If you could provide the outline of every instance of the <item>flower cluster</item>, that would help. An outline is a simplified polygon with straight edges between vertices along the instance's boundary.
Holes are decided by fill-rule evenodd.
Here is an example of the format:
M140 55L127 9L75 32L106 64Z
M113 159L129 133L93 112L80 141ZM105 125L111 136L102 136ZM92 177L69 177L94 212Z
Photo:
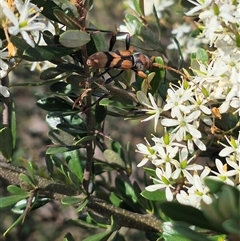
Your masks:
M221 180L228 184L240 187L240 140L239 123L236 121L240 115L240 44L239 40L240 24L240 1L214 1L210 0L200 1L189 0L195 7L189 11L187 15L197 14L199 18L198 26L202 31L200 37L215 50L207 52L210 58L200 60L196 59L191 69L192 76L185 71L190 78L183 79L176 85L171 84L167 92L167 97L160 112L151 95L151 109L155 109L154 115L155 119L155 131L158 124L166 128L165 134L162 138L152 137L153 145L137 144L137 152L143 153L143 159L137 167L145 166L149 160L155 167L155 174L152 178L154 184L146 187L149 192L159 189L165 190L167 200L177 199L180 203L187 204L200 208L202 201L209 204L212 200L208 189L203 182L206 176ZM211 135L219 139L215 134L222 135L221 141L216 142L220 151L215 159L216 170L205 167L198 155L203 151L208 151L211 142L203 127L209 128ZM162 118L156 120L156 112ZM236 123L229 127L228 122Z
M31 3L30 4L30 0L23 2L20 0L16 0L14 1L15 5L14 6L10 6L8 2L9 1L1 1L0 6L4 15L6 19L2 25L6 25L4 27L8 29L9 34L14 35L21 34L23 38L31 47L35 46L32 35L38 35L38 32L44 29L45 28L45 24L41 18L39 17L40 9L35 5Z

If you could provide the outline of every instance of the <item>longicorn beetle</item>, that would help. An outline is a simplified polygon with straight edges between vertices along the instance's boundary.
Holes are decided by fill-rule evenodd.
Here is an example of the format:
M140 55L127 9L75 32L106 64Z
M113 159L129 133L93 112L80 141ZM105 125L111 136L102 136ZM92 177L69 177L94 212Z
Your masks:
M116 75L106 80L105 83L107 83L111 82L114 78L118 76L125 70L131 69L132 70L139 76L145 79L147 79L148 78L146 74L142 71L150 69L152 66L152 59L140 52L137 52L133 53L133 49L131 48L130 47L130 36L131 35L127 34L126 39L126 50L118 50L112 51L113 46L116 41L116 35L113 35L111 39L110 44L109 51L95 53L88 57L87 62L86 62L88 66L96 68L103 68L106 70L101 73L100 73L99 77L106 73L107 72L112 68L120 69L121 71Z

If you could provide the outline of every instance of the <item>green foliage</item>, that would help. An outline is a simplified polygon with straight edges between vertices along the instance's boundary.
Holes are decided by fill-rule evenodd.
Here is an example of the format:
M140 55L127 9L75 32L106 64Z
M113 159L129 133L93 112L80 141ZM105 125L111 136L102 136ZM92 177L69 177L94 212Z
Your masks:
M132 0L134 14L126 13L125 22L130 31L134 29L134 35L130 38L134 46L149 55L156 54L151 67L144 72L147 78L136 76L135 82L131 82L135 74L131 66L120 76L114 77L119 70L115 72L107 71L114 80L111 84L104 83L109 78L101 75L102 70L91 68L85 64L87 57L97 52L108 51L108 39L111 35L119 37L122 33L112 33L106 30L101 31L89 21L86 26L81 26L77 20L81 19L77 8L67 0L56 1L38 0L30 1L43 9L41 13L47 18L67 27L58 29L55 24L56 36L48 31L43 32L44 44L37 43L34 48L29 46L21 36L11 36L10 40L17 50L17 58L33 62L49 61L53 65L42 71L39 77L41 81L35 82L14 83L11 87L48 85L50 90L39 97L36 106L47 112L46 121L51 129L47 135L52 144L47 146L45 156L47 170L52 182L47 188L54 184L63 185L65 189L74 189L75 193L69 196L65 194L64 190L54 190L62 197L61 204L68 206L74 206L79 215L77 219L66 220L69 225L88 230L94 229L100 232L89 236L82 241L114 240L118 241L125 240L120 229L126 225L143 231L148 240L185 241L193 240L197 241L218 240L228 234L235 235L240 235L239 191L235 188L212 180L206 180L206 184L213 195L213 201L210 205L204 204L202 210L174 202L166 202L165 192L161 190L152 191L142 190L143 180L133 181L136 175L131 154L132 142L125 145L118 141L112 140L112 136L106 136L104 126L109 117L114 117L117 123L121 118L136 120L147 116L146 105L150 103L148 97L149 92L153 96L160 96L162 101L166 100L168 84L176 83L174 79L179 73L177 67L175 73L171 73L166 67L167 63L174 69L173 63L167 61L167 52L161 36L162 27L158 18L156 9L153 4L153 18L146 24L144 4L144 0ZM0 198L0 208L4 209L8 208L20 215L14 223L6 230L5 235L22 221L29 212L42 206L53 198L51 191L41 189L42 184L36 176L37 171L31 161L26 161L25 166L25 171L18 175L20 186L10 185L7 189L12 195ZM6 160L10 161L16 145L16 122L15 113L13 108L11 118L11 126L0 129L0 144L0 151ZM201 48L191 56L191 66L194 67L209 61L209 55ZM233 129L233 133L239 131L234 128L240 117L236 114L231 116L223 116L222 123ZM103 207L89 207L89 200L92 196L102 198ZM157 177L154 169L144 167L146 176ZM67 241L75 241L74 236L68 232L62 240ZM89 6L82 6L87 12L92 6L94 1L89 1ZM153 226L152 222L153 216L162 226ZM207 234L209 230L220 233L214 236ZM189 7L189 3L182 1L183 6ZM180 49L178 59L182 59ZM194 231L190 225L196 226ZM149 231L155 234L149 236ZM119 132L123 131L119 125ZM144 186L149 180L145 181Z

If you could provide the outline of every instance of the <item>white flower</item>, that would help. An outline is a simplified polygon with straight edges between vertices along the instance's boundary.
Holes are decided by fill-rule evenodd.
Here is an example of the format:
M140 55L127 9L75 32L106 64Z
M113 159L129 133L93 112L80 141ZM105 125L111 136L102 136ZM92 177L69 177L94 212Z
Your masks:
M208 176L214 179L218 179L219 181L219 179L224 182L228 184L228 185L232 185L233 187L234 183L229 177L231 177L235 175L236 175L236 170L233 170L227 171L227 164L223 165L223 163L218 159L215 160L215 161L218 172L212 170L211 172L215 174L217 176Z
M190 109L191 110L187 105L186 107L186 102L190 99L193 94L192 91L192 89L189 89L185 90L182 85L181 88L179 88L176 90L173 89L173 87L169 88L167 92L168 92L167 101L166 105L163 108L164 111L171 110L171 115L174 119L175 117L180 118L182 115L182 113L186 114L190 113Z
M145 145L141 143L136 145L136 146L138 150L135 151L142 154L143 154L143 158L142 161L136 166L139 167L144 166L149 160L151 161L157 158L156 154L155 147L151 147L149 143L147 141L147 145Z
M226 144L219 142L226 148L224 148L220 151L219 155L223 157L229 157L231 160L236 161L240 161L240 133L239 133L237 142L232 136L230 141L226 135L225 138L230 146L227 146ZM231 156L229 155L232 154Z
M8 73L8 69L9 67L7 63L5 63L1 58L0 60L0 79L4 78L7 74Z
M188 190L189 194L195 194L199 199L199 205L198 203L197 207L200 207L201 201L203 201L207 204L210 204L212 201L211 197L208 195L209 191L209 189L203 182L202 178L196 173L194 173L193 177L194 185Z
M0 83L0 94L1 94L6 98L10 96L10 94L7 87L6 86L2 86Z
M203 166L195 164L190 164L190 163L195 157L196 156L192 156L192 157L188 159L189 152L188 152L187 148L183 148L179 153L179 162L175 166L176 170L173 172L172 177L174 179L175 179L179 178L180 174L184 174L182 175L185 176L190 183L192 179L192 174L188 171L195 171L203 169Z
M189 115L188 116L184 115L178 117L178 120L174 119L169 119L167 118L162 120L161 122L163 126L171 127L173 126L177 126L172 132L172 133L176 132L176 140L180 142L181 141L186 138L187 133L188 133L193 137L198 139L202 136L200 131L197 130L196 126L193 125L189 123L191 123L196 120L197 120L201 113L199 110L193 112Z
M165 188L165 192L166 198L168 201L172 201L173 199L173 194L171 189L175 189L174 188L171 184L171 180L172 173L171 169L167 170L165 171L167 172L163 172L160 168L156 168L156 172L157 178L152 178L155 183L154 185L147 186L145 189L148 191L156 191L156 190Z
M148 121L154 118L154 131L156 132L157 125L159 120L159 117L162 112L162 109L158 107L151 93L148 94L151 104L151 105L147 103L142 102L142 104L149 108L150 109L141 109L141 110L146 112L146 113L150 115L150 116L143 120L141 121Z
M34 42L31 37L30 37L28 32L35 31L43 30L45 26L46 25L42 22L34 21L35 19L36 21L39 14L39 9L34 5L30 3L30 0L26 0L24 3L20 0L15 0L15 4L18 11L20 15L17 17L8 6L6 3L2 1L1 6L2 4L4 15L10 20L13 25L8 28L9 33L13 35L18 35L16 34L20 33L24 39L31 47L35 46Z
M176 165L177 161L177 160L173 158L176 157L179 150L178 146L173 146L175 147L169 146L164 147L160 145L156 145L156 149L158 158L153 160L152 162L154 165L159 167L160 166L163 164L165 164L169 169L170 165L171 164Z
M202 0L204 1L200 0L195 1L193 0L187 0L190 2L195 5L195 7L191 9L191 10L186 13L186 15L193 15L195 13L199 12L201 10L206 9L211 3L212 5L212 0Z

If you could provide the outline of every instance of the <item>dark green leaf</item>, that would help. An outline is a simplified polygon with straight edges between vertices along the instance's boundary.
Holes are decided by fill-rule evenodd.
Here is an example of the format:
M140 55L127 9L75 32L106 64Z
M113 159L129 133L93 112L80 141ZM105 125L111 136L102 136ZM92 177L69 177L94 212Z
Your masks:
M204 181L204 182L211 192L216 194L216 193L220 191L223 185L225 185L224 182L223 182L216 180L215 180L211 178L206 178Z
M117 189L120 193L122 198L128 203L126 204L130 204L131 201L134 204L138 203L138 198L136 194L135 195L135 190L133 188L129 183L118 177L115 180L115 185ZM140 208L140 206L136 207L139 208Z
M69 111L69 113L73 112L72 106L65 101L59 98L51 97L45 97L47 98L43 98L37 101L37 106L47 111L52 112L60 111L61 113L65 111Z
M165 191L157 190L152 192L145 190L141 192L141 195L145 198L149 200L156 201L160 201L158 202L165 201L166 201Z
M163 61L162 57L155 57L154 59L154 63L159 64L159 67L155 66L152 67L151 71L155 73L155 75L152 80L150 84L151 84L152 90L150 91L153 96L157 91L158 91L160 86L164 79L165 73L165 69L160 67L164 65L164 61Z
M68 223L72 225L86 229L94 229L99 228L96 224L92 224L86 221L78 219L70 219L72 220L67 220L67 224Z
M71 233L67 233L64 238L63 241L74 241L74 239Z
M19 201L23 199L24 199L29 196L29 193L25 192L27 193L19 195L14 195L6 197L0 197L0 208L3 208L12 206L18 202Z
M55 21L59 22L57 18L53 15L54 9L59 9L61 11L62 9L57 5L56 5L54 1L44 0L32 0L33 3L37 5L41 10L42 8L41 14L42 14L47 17L47 18L52 20Z
M83 239L83 241L102 241L103 239L105 240L111 235L113 231L112 230L108 230L110 231L107 231L100 233L90 236L87 238Z
M95 107L95 119L96 123L100 124L103 120L104 121L105 118L107 114L107 108L101 105L98 105L98 103Z
M123 169L125 168L125 164L121 158L117 153L110 149L106 149L108 150L105 150L103 154L104 154L104 157L109 164L119 167L119 168Z
M164 223L163 228L164 232L163 233L163 237L168 241L178 240L179 241L209 241L206 237L199 233L189 228L186 224L179 222L174 222L172 223Z
M47 69L42 71L40 75L40 79L43 80L47 80L52 79L65 72L63 71L65 70L62 70L56 67L51 67Z
M205 217L203 213L200 210L193 207L192 206L184 205L174 202L161 202L160 205L161 210L169 217L174 220L179 221L183 221L192 225L195 225L199 227L204 228L210 229L212 228L209 222Z
M77 50L72 48L68 48L57 46L59 47L51 46L35 46L34 48L30 47L27 48L23 53L22 58L29 61L43 61L47 60L50 61L52 60L61 58L61 57L69 55L75 52Z
M76 21L71 20L71 17L70 17L66 14L60 9L54 9L53 12L54 16L64 25L71 29L79 29L79 25L78 27L74 22Z
M11 159L12 154L13 150L13 139L11 130L7 127L5 127L0 130L0 151L4 157L8 160Z
M46 154L57 154L66 152L71 151L78 149L79 149L79 146L58 146L54 147L49 147L46 152Z
M71 84L69 84L65 82L55 82L57 83L53 83L50 87L50 89L53 93L57 93L59 95L64 95L62 96L69 95L71 93L73 93Z
M142 39L143 39L146 44L154 50L159 52L163 54L165 54L165 49L162 44L158 38L155 34L155 33L151 31L148 27L144 26L142 26L137 30L136 34Z
M88 214L94 222L98 224L98 226L105 228L108 228L109 220L106 218L102 216L100 216L97 214L93 212L89 211L88 210Z
M76 141L75 141L73 136L68 133L58 129L54 129L56 130L51 130L48 134L49 137L54 144L66 145L69 146L74 145Z
M225 230L229 233L237 236L240 237L240 217L238 217L238 220L230 219L223 222L222 225L224 229Z
M75 30L71 30L64 32L61 36L60 34L59 42L64 46L70 48L79 48L84 45L90 41L90 35L83 31Z
M57 125L57 128L74 136L78 135L82 136L86 136L88 131L87 132L86 126L83 122L82 120L82 123L78 124L68 123L62 123Z

